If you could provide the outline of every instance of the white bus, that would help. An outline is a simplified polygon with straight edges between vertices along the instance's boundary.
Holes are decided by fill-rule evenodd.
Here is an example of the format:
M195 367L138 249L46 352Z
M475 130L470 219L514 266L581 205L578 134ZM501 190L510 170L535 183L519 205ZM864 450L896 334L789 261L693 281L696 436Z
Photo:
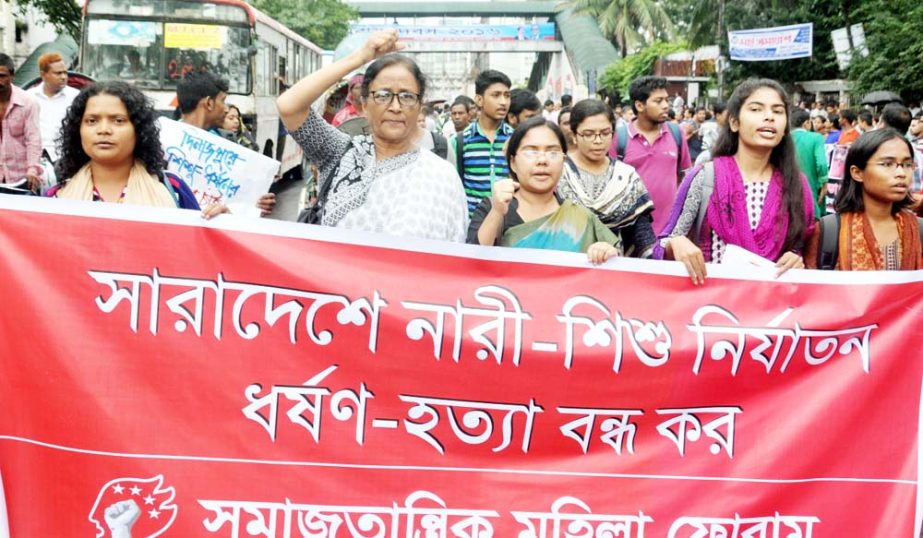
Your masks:
M188 72L202 70L213 72L229 82L228 102L237 106L263 153L281 161L283 172L288 175L301 174L301 151L290 137L284 136L275 104L283 80L292 83L321 67L322 49L241 0L85 0L80 62L80 70L96 80L120 79L136 84L153 100L158 110L170 115L176 107L176 82Z

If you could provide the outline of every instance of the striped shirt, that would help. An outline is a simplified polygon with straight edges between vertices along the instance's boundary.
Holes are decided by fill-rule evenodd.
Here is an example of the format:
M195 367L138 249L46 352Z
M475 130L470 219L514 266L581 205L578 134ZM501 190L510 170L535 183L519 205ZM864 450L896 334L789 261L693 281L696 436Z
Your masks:
M504 122L498 127L493 143L488 139L482 131L478 122L473 122L462 133L463 139L462 156L455 156L456 160L461 157L462 181L467 199L469 215L473 214L482 199L490 197L492 185L496 180L508 178L509 172L508 164L503 151L504 146L514 129ZM455 150L457 144L451 143L450 150Z

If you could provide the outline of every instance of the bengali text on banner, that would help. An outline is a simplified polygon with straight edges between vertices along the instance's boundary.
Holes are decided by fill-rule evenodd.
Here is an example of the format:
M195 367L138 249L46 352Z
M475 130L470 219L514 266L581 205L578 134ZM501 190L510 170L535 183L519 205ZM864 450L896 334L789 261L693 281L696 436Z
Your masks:
M0 353L5 382L0 397L0 464L7 522L11 536L420 537L729 537L918 536L922 278L919 273L851 275L797 271L776 280L716 265L705 285L693 286L678 264L624 259L594 269L579 255L405 240L309 226L229 217L205 223L195 213L53 200L8 200L0 200L2 335Z

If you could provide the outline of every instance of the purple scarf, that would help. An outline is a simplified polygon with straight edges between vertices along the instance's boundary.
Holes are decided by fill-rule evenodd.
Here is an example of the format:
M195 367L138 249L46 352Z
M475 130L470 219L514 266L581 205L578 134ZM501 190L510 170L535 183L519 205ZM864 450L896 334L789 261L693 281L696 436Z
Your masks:
M727 244L734 244L765 258L775 261L781 255L789 220L787 212L782 206L783 177L779 170L774 170L770 180L759 223L755 230L751 230L749 223L746 190L738 165L733 157L719 157L714 159L715 175L715 184L706 215L707 226L703 226L704 251L711 253L711 235L708 231L713 231Z
M746 190L738 165L732 156L714 158L715 183L701 231L701 237L693 239L702 249L707 262L711 257L711 231L715 232L725 243L739 246L768 259L775 261L780 257L788 228L788 211L783 205L783 178L781 172L774 170L763 207L759 224L755 230L750 230L746 199ZM669 237L676 225L693 179L702 167L696 167L690 170L680 187L669 221L660 234L659 238ZM813 203L811 191L806 179L802 176L806 238L813 231ZM663 259L664 251L658 240L654 254L655 258Z

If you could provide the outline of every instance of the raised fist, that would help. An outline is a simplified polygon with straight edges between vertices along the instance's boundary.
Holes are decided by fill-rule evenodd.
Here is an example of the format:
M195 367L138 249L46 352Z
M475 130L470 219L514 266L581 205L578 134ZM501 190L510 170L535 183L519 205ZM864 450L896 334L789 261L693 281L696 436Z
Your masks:
M104 515L106 523L112 534L112 538L131 538L131 529L141 514L141 510L134 500L129 500L131 499L115 503L106 508Z

